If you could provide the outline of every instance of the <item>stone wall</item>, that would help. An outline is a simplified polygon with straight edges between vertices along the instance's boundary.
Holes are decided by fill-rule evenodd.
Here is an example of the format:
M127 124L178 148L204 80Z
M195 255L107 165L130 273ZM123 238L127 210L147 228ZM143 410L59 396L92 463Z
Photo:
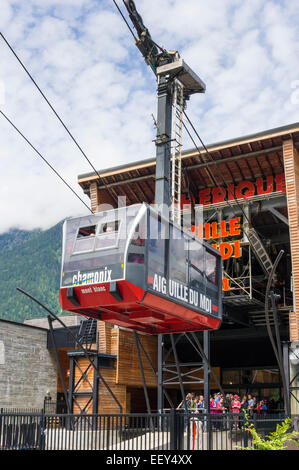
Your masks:
M69 314L71 315L59 316L59 319L68 327L72 326L76 326L80 324L80 321L85 319L86 318L82 316L77 314ZM27 325L33 326L45 329L49 329L49 325L47 317L42 317L44 318L39 318L29 319L24 321L24 324ZM54 320L52 324L53 329L60 328L62 328L62 325L58 322L60 321Z
M57 380L57 369L54 354L47 350L47 330L26 325L2 320L0 322L0 407L25 407L42 408L45 395L49 391L53 399L56 400Z

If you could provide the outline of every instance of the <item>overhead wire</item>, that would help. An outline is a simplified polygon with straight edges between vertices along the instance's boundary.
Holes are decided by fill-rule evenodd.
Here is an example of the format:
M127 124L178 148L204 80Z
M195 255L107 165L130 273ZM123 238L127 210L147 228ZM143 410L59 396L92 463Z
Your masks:
M44 99L51 109L68 134L79 150L91 167L102 183L104 187L108 192L116 204L118 202L113 194L107 186L98 172L74 136L68 128L51 103L35 80L32 75L24 64L19 57L11 45L0 30L0 35L12 53L19 63L30 79Z
M119 12L127 26L132 35L136 42L138 42L138 40L135 35L134 32L130 26L128 22L125 17L120 8L115 0L112 0Z
M60 179L84 205L91 213L93 213L91 209L66 181L64 179L57 171L46 159L27 138L12 121L8 117L0 108L0 113L6 120L17 132L27 143L39 156L51 169Z

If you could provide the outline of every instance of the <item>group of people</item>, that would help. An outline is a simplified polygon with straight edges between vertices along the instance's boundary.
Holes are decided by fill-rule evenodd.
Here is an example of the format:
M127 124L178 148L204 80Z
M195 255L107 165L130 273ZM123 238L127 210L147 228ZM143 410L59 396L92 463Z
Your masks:
M238 413L246 411L250 413L256 412L258 414L265 414L269 411L270 405L266 400L260 400L258 403L256 397L249 395L245 395L241 398L236 394L228 394L224 397L220 392L210 396L210 412L213 414L219 414L227 412ZM206 408L203 395L197 395L194 393L188 393L185 399L179 405L176 409L184 409L186 403L187 410L193 412L197 413Z

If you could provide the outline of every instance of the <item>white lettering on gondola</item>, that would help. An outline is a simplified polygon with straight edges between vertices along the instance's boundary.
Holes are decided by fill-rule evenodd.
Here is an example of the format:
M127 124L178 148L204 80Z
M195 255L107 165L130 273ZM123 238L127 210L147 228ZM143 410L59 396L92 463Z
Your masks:
M200 294L200 308L204 310L209 313L212 313L212 302L209 298L202 294Z
M110 282L111 280L112 270L109 270L106 266L104 270L92 272L84 273L82 274L79 270L77 274L73 276L73 286L81 285L94 284Z
M155 273L153 281L153 289L158 292L164 295L169 295L169 296L187 303L191 305L199 308L207 313L212 314L212 299L203 294L199 294L198 291L191 288L182 284L177 281L170 279L168 280L164 277Z

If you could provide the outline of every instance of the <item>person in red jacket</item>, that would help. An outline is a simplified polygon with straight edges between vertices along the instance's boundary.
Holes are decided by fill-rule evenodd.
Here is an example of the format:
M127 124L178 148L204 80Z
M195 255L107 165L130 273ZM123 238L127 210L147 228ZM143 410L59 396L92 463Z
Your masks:
M231 405L232 413L234 414L233 419L233 429L237 429L238 427L239 415L241 407L241 403L239 399L238 395L234 395L234 399L232 400Z

